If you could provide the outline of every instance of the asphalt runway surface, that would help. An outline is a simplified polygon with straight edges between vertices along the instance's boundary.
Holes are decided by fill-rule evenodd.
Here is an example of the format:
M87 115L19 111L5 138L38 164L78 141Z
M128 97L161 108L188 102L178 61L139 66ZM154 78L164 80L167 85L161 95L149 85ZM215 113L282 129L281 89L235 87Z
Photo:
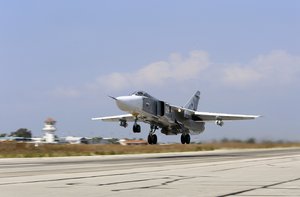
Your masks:
M152 154L132 155L100 156L78 157L46 158L0 159L0 197L39 197L70 196L74 197L81 196L151 196L239 196L247 197L260 196L300 196L300 148L283 149L245 150L224 150L201 152Z

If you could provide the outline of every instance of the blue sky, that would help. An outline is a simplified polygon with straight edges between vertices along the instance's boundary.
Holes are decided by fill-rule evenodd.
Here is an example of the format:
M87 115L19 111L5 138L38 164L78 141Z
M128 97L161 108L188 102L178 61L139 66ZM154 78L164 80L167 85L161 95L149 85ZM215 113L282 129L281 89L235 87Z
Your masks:
M199 104L199 110L215 112L260 114L265 116L254 121L228 122L221 128L213 124L207 124L207 130L201 135L192 137L197 141L224 138L247 138L300 140L299 102L300 74L300 1L239 1L235 0L221 1L137 1L133 0L123 1L18 1L0 1L0 88L1 92L0 103L0 132L10 132L22 127L32 130L35 136L42 136L43 121L49 116L57 120L58 136L70 135L116 137L145 137L149 129L147 125L142 125L143 133L135 135L131 133L131 128L124 129L115 124L91 121L90 117L123 114L107 96L127 95L138 89L142 89L157 97L178 105L183 105L197 89L201 91L201 100ZM167 137L159 135L160 140L179 141L179 136Z

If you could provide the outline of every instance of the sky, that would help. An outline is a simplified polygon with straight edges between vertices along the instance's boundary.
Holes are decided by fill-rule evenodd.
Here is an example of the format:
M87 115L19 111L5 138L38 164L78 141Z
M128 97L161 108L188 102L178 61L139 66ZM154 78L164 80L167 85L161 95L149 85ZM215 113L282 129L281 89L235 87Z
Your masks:
M226 122L222 128L212 123L208 123L203 134L191 137L194 142L224 138L235 139L246 139L252 137L263 140L300 140L299 102L300 94L300 2L296 0L247 0L243 1L235 0L220 1L214 0L180 0L150 1L128 0L121 1L111 0L80 0L23 1L14 0L10 1L0 0L0 124L0 133L9 133L20 128L28 128L36 136L41 136L45 118L51 117L57 120L57 136L87 136L146 138L150 126L142 124L142 134L132 134L131 126L125 129L114 123L90 121L94 117L124 114L107 95L117 96L128 95L137 90L143 90L158 98L182 107L197 90L202 91L198 111L264 115L260 119L248 121ZM158 134L159 141L179 142L180 136L166 136Z

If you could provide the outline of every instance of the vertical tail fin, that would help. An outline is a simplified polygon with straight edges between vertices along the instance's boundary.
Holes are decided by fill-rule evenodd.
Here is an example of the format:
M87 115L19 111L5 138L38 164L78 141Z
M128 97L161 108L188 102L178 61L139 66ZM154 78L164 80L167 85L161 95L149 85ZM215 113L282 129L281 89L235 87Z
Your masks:
M200 91L197 91L189 100L185 106L183 107L189 109L196 111L197 110L200 97Z

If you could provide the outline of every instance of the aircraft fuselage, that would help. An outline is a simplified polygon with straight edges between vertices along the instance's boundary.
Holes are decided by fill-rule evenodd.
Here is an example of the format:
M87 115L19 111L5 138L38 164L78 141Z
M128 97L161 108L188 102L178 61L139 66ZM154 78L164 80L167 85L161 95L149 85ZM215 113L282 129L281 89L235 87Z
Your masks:
M138 117L142 117L148 122L161 128L163 133L167 135L175 135L179 133L183 133L184 132L192 134L199 134L205 130L205 122L196 122L190 118L191 116L186 115L184 110L180 110L173 107L168 104L153 97L149 98L150 97L131 95L133 96L121 96L116 98L116 103L119 108L120 109L133 115L139 119Z

